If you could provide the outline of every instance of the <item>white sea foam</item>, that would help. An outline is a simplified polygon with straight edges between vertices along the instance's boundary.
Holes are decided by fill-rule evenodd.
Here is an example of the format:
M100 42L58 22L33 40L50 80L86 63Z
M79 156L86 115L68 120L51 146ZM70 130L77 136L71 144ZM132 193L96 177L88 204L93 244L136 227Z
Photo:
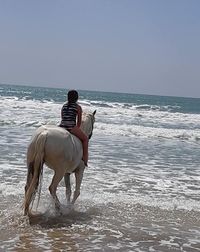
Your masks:
M123 108L121 104L113 103L105 107L96 107L94 100L92 105L87 101L81 101L82 103L83 109L92 111L97 109L97 116L95 128L95 131L102 132L102 134L109 134L133 137L138 136L146 138L166 138L194 141L200 141L200 115L196 114L191 114L173 113L154 110L149 111L144 109L140 112L134 107ZM20 100L16 98L5 97L0 100L1 116L0 125L5 127L8 125L13 126L32 127L36 128L43 124L53 124L58 125L60 120L60 111L62 104L54 103L51 101L40 102L36 100Z

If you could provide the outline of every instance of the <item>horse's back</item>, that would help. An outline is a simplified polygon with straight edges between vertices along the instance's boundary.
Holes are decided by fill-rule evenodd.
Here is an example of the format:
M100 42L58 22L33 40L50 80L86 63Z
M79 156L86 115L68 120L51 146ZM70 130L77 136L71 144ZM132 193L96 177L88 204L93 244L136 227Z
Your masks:
M69 169L69 172L73 171L79 164L82 158L82 144L78 138L71 134L66 130L63 128L57 126L51 125L43 125L38 128L35 133L30 144L31 147L31 145L36 145L36 143L41 137L45 137L44 161L49 168L55 169L55 167L59 167L66 166L66 169ZM34 147L35 150L35 146Z

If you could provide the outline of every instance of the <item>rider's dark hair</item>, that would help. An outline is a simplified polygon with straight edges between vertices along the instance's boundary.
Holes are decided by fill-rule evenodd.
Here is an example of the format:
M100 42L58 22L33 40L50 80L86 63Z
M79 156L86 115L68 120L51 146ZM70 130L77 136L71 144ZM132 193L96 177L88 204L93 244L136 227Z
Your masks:
M77 102L78 98L78 92L75 90L70 90L68 93L68 102L70 103Z

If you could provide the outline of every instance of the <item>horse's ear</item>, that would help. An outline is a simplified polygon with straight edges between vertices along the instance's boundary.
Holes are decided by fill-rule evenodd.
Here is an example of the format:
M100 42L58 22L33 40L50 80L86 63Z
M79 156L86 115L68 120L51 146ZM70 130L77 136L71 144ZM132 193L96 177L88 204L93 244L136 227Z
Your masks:
M93 113L93 117L96 113L96 109Z

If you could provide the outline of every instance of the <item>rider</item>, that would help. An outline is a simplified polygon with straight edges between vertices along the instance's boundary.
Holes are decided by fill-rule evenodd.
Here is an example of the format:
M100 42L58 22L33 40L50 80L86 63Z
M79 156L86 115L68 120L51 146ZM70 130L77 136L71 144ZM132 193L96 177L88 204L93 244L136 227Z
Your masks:
M78 96L78 92L75 90L70 90L68 93L68 100L63 106L61 110L61 121L60 126L65 128L66 129L71 133L76 136L82 141L83 147L83 158L82 158L86 166L87 166L88 160L88 138L85 134L80 128L82 120L82 110L81 106L77 103L79 97Z

